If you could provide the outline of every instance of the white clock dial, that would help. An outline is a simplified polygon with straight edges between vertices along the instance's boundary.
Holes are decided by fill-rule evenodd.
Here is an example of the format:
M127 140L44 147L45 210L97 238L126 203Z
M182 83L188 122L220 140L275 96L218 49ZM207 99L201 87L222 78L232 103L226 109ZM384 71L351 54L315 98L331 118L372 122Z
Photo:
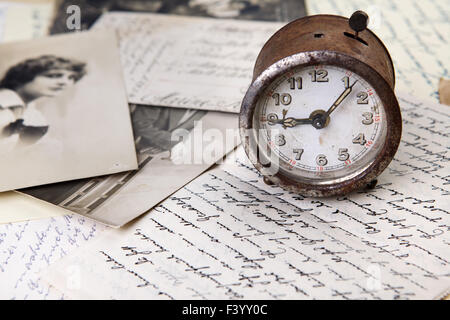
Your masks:
M386 113L379 97L371 85L358 75L339 67L327 65L316 65L293 70L277 79L267 88L257 104L253 128L259 131L258 135L269 148L262 147L263 152L268 152L279 159L280 169L293 178L302 181L314 181L318 183L335 183L352 177L360 173L371 164L382 147L386 137Z

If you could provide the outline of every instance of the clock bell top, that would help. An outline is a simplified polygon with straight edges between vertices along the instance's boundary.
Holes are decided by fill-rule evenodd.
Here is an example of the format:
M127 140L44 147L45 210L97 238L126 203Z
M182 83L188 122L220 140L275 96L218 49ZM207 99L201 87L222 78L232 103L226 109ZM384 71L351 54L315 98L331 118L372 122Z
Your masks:
M367 29L368 15L361 11L356 11L350 19L341 16L331 15L319 15L309 16L295 20L278 30L265 44L259 54L255 64L253 75L253 81L266 69L277 61L301 52L310 52L317 51L320 55L320 51L335 52L350 56L368 65L380 74L393 90L395 83L395 76L393 64L388 51L380 39L371 31ZM332 60L329 64L333 64Z

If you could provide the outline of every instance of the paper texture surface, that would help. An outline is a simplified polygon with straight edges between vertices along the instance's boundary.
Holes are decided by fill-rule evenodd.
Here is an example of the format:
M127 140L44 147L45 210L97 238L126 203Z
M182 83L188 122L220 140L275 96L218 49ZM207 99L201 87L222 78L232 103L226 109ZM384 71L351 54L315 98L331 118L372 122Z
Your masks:
M41 1L22 1L4 1L0 2L0 41L12 41L27 40L33 38L37 38L46 35L48 31L53 13L55 0L43 0Z
M428 0L391 1L387 0L355 0L345 1L323 0L319 1L305 0L308 14L335 14L348 17L356 10L364 10L369 16L369 28L380 38L387 48L393 61L396 75L396 89L402 92L408 92L417 97L423 97L439 102L438 85L440 77L449 77L448 67L450 64L450 46L448 36L450 32L450 22L448 18L448 12L450 12L450 1Z
M186 299L429 299L437 297L450 287L449 260L449 210L448 133L449 109L440 105L427 104L403 95L399 100L402 108L404 128L401 146L391 165L378 179L378 185L373 189L356 192L344 197L325 199L306 198L263 183L260 175L247 160L242 148L224 164L211 170L189 184L141 219L122 229L109 232L79 252L50 267L45 278L72 298ZM70 266L77 270L77 284L62 271Z
M50 204L16 192L11 191L0 193L0 225L6 223L30 220L39 219L44 219L49 217L60 216L71 212L68 211Z
M153 14L115 13L105 13L93 27L93 29L116 29L118 33L122 60L129 99L130 103L231 112L239 112L241 103L250 83L256 58L261 48L273 33L284 24L278 23L244 21L222 20L207 18L187 17Z
M11 224L0 225L0 299L63 299L65 294L51 287L40 280L39 272L71 251L95 237L105 229L102 225L97 225L85 218L73 214L65 216ZM67 269L68 275L73 271Z

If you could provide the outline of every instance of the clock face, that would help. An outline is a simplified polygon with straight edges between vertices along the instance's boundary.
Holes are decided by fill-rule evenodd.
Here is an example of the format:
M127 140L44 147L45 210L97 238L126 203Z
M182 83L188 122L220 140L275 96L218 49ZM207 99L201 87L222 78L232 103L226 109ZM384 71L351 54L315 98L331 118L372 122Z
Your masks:
M253 126L261 155L272 163L276 160L282 173L300 182L323 184L337 183L354 177L371 165L384 145L386 137L386 111L377 93L369 83L355 73L340 67L328 65L316 65L295 69L281 76L271 83L258 100L253 119Z

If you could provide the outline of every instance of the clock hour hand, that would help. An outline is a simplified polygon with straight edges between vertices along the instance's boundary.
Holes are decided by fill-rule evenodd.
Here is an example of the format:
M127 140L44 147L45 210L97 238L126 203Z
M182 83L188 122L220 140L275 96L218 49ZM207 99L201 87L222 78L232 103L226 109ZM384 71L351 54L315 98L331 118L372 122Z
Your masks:
M333 104L326 112L326 116L329 116L342 102L351 92L352 91L352 87L355 85L358 80L354 80L356 81L350 86L347 86L340 96L339 96Z
M277 115L274 113L272 113L267 116L267 120L270 125L278 124L282 124L282 125L284 129L297 126L297 125L306 124L312 124L313 119L311 118L299 118L301 119L291 117L287 118L286 119L287 110L283 109L282 113L284 118L280 119L279 119Z
M290 117L283 120L283 127L286 128L290 127L294 127L298 125L308 124L312 124L312 121L314 121L310 118L294 118Z
M285 110L284 108L282 111L283 116L282 119L279 119L277 114L273 113L267 115L267 120L270 125L278 124L282 124L284 123L287 112L286 108Z

